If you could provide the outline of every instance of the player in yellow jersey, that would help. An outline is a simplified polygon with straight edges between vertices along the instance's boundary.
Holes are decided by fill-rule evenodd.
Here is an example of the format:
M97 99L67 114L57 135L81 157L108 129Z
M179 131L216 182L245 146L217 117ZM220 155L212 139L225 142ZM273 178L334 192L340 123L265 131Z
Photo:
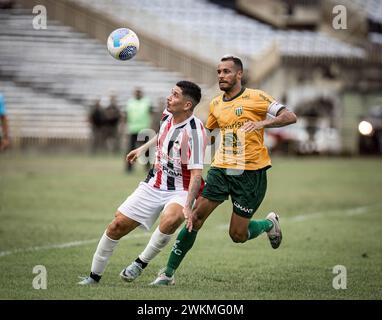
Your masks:
M274 249L279 248L282 238L278 215L271 211L264 220L250 220L260 205L265 195L267 185L266 170L271 167L271 161L264 143L264 129L285 126L296 122L296 115L263 91L245 88L242 86L243 66L239 58L232 56L226 56L221 59L217 69L219 86L224 93L211 101L209 115L205 127L211 130L220 128L221 138L219 147L207 176L206 183L202 194L197 200L192 210L184 207L183 212L187 221L186 225L180 232L170 255L166 268L160 272L153 285L169 285L174 284L174 274L186 254L191 248L196 238L197 232L214 209L231 196L233 207L229 230L230 236L234 242L242 243L248 240L255 238L266 231L271 244Z

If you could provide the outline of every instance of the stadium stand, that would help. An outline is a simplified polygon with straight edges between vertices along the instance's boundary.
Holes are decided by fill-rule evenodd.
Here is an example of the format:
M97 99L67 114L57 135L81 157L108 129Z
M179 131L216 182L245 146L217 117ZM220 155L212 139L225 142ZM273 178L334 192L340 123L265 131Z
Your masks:
M18 145L26 141L30 142L46 138L72 140L86 140L89 134L89 130L87 122L87 111L82 105L76 104L65 99L49 95L45 93L37 92L30 88L15 85L13 81L0 80L0 85L1 91L6 98L8 118L13 142Z
M337 40L319 32L303 31L284 31L276 30L265 24L239 14L231 9L221 7L203 0L186 0L182 1L168 0L159 1L143 0L116 0L112 2L104 0L80 0L79 2L111 15L121 18L128 16L132 24L141 25L146 21L150 21L154 33L164 41L170 41L174 46L200 56L204 59L215 61L224 54L232 51L238 55L251 57L262 52L275 41L277 42L282 54L286 56L313 56L359 58L364 58L363 50Z
M353 132L357 109L347 108L348 101L359 101L364 94L364 88L371 88L374 92L380 88L381 34L378 29L381 1L340 1L349 4L349 28L347 32L333 30L333 0L314 1L310 0L289 1L309 10L320 7L322 20L314 18L307 24L315 24L311 30L288 29L288 23L281 27L263 20L258 20L237 12L232 7L224 7L205 0L76 0L17 0L26 8L32 8L35 4L45 5L52 19L47 30L32 30L28 19L23 12L13 13L14 22L9 21L11 28L0 30L0 36L6 45L0 49L0 55L7 61L0 66L1 76L17 83L78 104L87 105L95 95L112 88L118 92L122 101L131 93L125 88L139 84L149 89L148 95L154 99L167 92L174 79L185 76L203 85L204 98L197 111L203 119L207 109L207 101L218 92L216 84L216 63L223 54L231 53L241 56L247 69L248 85L269 91L277 99L285 97L290 108L295 109L293 96L306 97L306 101L299 101L302 105L323 96L341 97L332 102L336 114L344 114L343 119L352 119L348 123L341 119L335 123L349 152L355 152L355 138L349 138L349 131ZM128 26L138 33L141 43L139 57L122 66L119 62L109 58L104 43L110 31L121 26ZM14 51L29 52L28 56L20 58L14 55ZM375 23L374 28L368 29L366 20Z
M139 86L143 87L146 95L155 103L159 97L165 97L175 82L182 78L180 74L168 71L145 62L135 59L126 63L120 62L109 56L105 45L54 20L48 20L49 27L45 30L34 30L31 26L32 16L30 10L18 9L0 10L0 22L2 26L0 30L0 81L0 87L5 96L10 120L10 128L13 139L47 137L53 138L84 139L88 137L89 131L86 115L90 104L95 98L107 95L111 89L117 93L119 104L123 105L131 95L134 87Z
M1 14L2 23L5 27L0 30L2 45L0 51L2 59L1 70L3 76L10 76L14 81L24 83L37 88L44 88L50 92L65 96L76 101L85 102L97 96L104 94L111 88L118 92L120 98L123 102L131 93L131 87L143 85L147 90L147 95L154 98L167 94L169 86L181 75L171 72L167 72L146 62L134 60L124 64L111 58L108 53L105 45L55 21L49 21L49 28L45 30L35 30L30 27L32 14L23 14L19 11L13 11L12 14ZM15 54L15 52L25 52L25 54Z
M382 24L382 1L378 0L352 0L352 2L356 4L359 8L365 12L369 20ZM346 3L349 3L349 0L346 0Z

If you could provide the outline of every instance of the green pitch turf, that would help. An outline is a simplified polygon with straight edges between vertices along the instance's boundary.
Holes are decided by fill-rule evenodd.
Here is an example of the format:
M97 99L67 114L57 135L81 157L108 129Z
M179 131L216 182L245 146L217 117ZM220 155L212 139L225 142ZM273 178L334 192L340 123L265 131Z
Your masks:
M165 265L170 249L170 245L147 267L141 277L132 283L121 282L118 273L142 251L151 234L138 229L120 242L99 285L95 287L81 287L76 284L79 276L88 274L92 257L99 238L112 218L117 207L146 175L141 168L131 175L125 175L121 157L48 155L0 155L0 299L271 299L382 299L382 159L327 159L273 158L273 169L268 171L268 193L255 217L262 218L270 211L274 210L280 213L284 239L278 251L272 249L265 234L244 244L233 244L227 232L232 207L229 201L220 206L207 221L195 244L176 274L176 287L154 288L147 286L155 277L158 270ZM35 265L44 265L47 271L47 290L35 290L31 283L36 275L32 272ZM340 264L346 267L346 289L333 289L333 267Z

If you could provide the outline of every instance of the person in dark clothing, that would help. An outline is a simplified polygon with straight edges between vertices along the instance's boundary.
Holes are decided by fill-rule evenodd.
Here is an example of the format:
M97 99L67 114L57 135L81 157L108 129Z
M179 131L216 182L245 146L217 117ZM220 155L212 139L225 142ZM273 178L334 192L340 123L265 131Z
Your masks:
M104 132L106 143L110 142L112 151L116 153L120 151L120 137L119 126L121 118L121 112L118 105L117 106L117 101L116 97L113 93L110 97L110 101L109 105L105 110L105 115Z
M97 99L94 104L91 108L89 116L89 121L91 125L92 134L91 151L93 153L95 153L101 150L105 150L105 141L103 133L103 128L105 121L105 114L100 104L100 99Z

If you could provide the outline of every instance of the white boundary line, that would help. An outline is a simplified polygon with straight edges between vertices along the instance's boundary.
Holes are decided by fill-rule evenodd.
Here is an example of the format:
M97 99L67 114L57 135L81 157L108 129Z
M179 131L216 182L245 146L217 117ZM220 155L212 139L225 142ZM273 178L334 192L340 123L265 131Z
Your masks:
M291 217L282 218L282 221L291 222L299 222L311 219L323 217L327 214L332 212L336 212L350 216L362 215L368 212L368 210L381 206L381 204L374 204L374 205L338 210L330 210L323 212L318 212L307 214L298 215ZM43 250L68 248L81 246L96 243L100 240L98 239L93 239L80 241L76 241L59 244L55 244L40 246L31 247L23 249L17 249L6 251L0 251L0 258L6 256L18 253L24 253ZM151 233L140 233L126 236L121 240L135 238L147 237L151 235ZM228 230L229 226L228 224L220 224L222 225L217 225L216 229L221 229Z
M343 209L333 209L326 211L312 213L299 215L287 218L284 218L283 220L295 222L304 221L309 219L318 218L322 217L328 214L335 213L344 214L342 215L350 216L361 215L366 213L370 210L374 209L382 205L380 204L373 204L375 205L357 207L353 208Z
M17 249L6 251L1 251L0 254L0 258L6 256L18 253L25 253L29 252L45 250L54 249L59 249L75 247L96 243L101 239L99 238L95 239L93 239L80 241L76 241L59 244L55 244L40 246L31 247L23 249ZM152 234L148 233L146 234L142 234L128 235L121 240L135 238L147 237Z

